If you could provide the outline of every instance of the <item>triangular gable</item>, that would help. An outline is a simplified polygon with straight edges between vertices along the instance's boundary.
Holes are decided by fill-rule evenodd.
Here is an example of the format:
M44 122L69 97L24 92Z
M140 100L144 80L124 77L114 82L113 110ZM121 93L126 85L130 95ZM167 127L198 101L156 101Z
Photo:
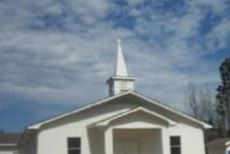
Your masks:
M90 127L103 127L107 126L112 122L116 120L129 115L135 113L140 112L140 111L157 118L163 121L167 122L168 126L172 126L176 125L176 122L155 112L152 111L141 106L139 107L137 107L129 110L110 117L94 123L89 126Z
M212 126L206 123L201 121L194 118L169 107L165 105L161 104L156 101L146 97L133 91L130 91L126 92L112 96L97 102L77 109L71 112L68 112L57 116L36 124L34 124L28 127L28 129L38 129L42 127L44 125L55 121L78 113L86 110L93 107L98 106L103 104L108 103L114 100L122 97L129 96L129 95L134 96L152 105L154 105L158 107L173 113L184 118L197 124L198 124L204 128L212 128Z
M64 113L48 119L31 125L26 128L31 129L38 129L42 126L48 123L53 122L60 119L73 115L86 110L93 107L104 104L121 97L127 95L131 93L131 91L129 91L119 94L109 97L106 98L99 101L93 102L95 103L84 105L86 106L81 107L69 112Z
M174 114L184 118L201 126L203 127L201 128L208 129L212 128L213 127L209 124L195 118L184 113L173 108L163 104L157 101L152 99L153 98L149 98L143 95L136 92L134 92L134 95L147 102L150 104L154 105L158 107L166 110L172 113L174 113Z

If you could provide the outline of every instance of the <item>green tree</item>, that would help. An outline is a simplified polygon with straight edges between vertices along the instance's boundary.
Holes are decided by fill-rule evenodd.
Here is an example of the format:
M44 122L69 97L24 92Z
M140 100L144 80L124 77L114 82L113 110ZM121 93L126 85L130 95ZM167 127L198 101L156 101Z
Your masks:
M230 128L230 58L228 58L224 60L224 61L220 66L219 72L220 70L221 83L218 87L217 89L216 102L216 109L218 116L218 125L220 129L221 129L224 136L226 137L228 136L228 132Z

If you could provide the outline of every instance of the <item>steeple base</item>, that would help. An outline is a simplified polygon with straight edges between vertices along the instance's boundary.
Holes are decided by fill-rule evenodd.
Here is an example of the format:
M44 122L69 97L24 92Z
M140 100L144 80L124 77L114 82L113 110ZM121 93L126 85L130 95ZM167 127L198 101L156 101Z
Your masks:
M109 96L111 96L121 93L126 92L132 90L134 90L134 81L135 79L131 77L121 76L113 76L109 78L106 83L109 85Z

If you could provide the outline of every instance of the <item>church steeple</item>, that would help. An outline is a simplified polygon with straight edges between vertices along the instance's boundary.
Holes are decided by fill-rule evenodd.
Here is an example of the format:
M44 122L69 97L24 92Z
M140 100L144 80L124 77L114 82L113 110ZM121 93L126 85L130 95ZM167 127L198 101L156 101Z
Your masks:
M121 39L117 39L117 62L115 72L115 76L128 76L128 75L126 64L124 58L122 49L121 44Z
M117 41L117 61L116 65L115 72L114 76L110 77L107 81L107 83L109 86L109 95L111 96L124 92L131 90L134 90L134 78L128 76L128 73L124 57L121 45L121 41L119 38Z

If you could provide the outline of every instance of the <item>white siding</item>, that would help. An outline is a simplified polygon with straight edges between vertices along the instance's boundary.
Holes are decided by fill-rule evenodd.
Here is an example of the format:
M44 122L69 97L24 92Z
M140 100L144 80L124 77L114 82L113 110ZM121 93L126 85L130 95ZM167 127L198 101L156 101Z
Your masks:
M49 125L42 130L38 135L38 153L36 154L48 154L52 153L59 154L67 154L67 138L70 137L81 137L82 143L82 154L90 154L90 150L88 136L87 126L92 123L103 119L119 113L119 112L123 112L129 109L131 105L122 105L114 104L112 105L106 105L102 107L104 108L94 108L90 110L91 111L85 113L79 114L76 116L70 117L65 119L65 121L61 121L57 123L53 123L52 125Z
M81 154L104 154L104 135L102 130L92 130L88 131L88 125L106 118L128 110L129 109L137 106L138 104L127 101L117 101L117 102L106 104L89 109L88 110L58 121L48 124L42 128L38 135L37 154L67 154L67 137L81 137L82 145ZM167 131L166 135L163 136L163 140L167 141L167 144L169 144L168 139L171 135L180 135L182 142L182 154L205 154L204 147L203 131L192 123L188 121L184 122L184 118L173 117L173 114L165 112L160 111L156 108L149 108L160 114L164 115L169 118L175 120L180 124L171 128L164 127ZM140 121L135 123L135 125L142 125L144 121ZM168 149L162 149L166 152L163 154L169 154ZM156 121L156 124L160 125L160 121ZM160 141L160 137L158 137Z
M202 129L197 128L193 127L184 124L180 124L175 127L169 128L169 136L181 136L181 146L182 154L205 154L205 148L204 137Z

